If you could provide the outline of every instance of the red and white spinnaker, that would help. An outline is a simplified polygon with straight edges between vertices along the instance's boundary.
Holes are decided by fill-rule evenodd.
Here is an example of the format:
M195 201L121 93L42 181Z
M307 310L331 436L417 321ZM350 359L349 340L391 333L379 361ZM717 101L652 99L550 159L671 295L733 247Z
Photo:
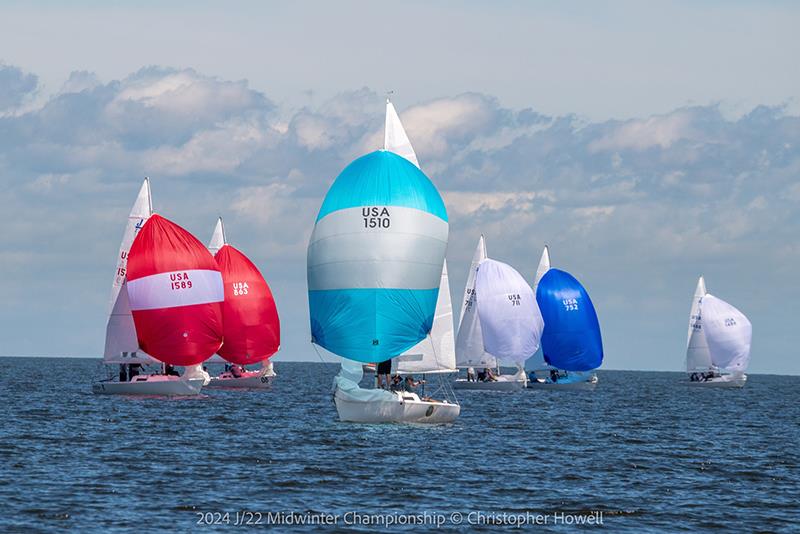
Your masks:
M204 245L185 229L158 215L152 215L139 232L130 250L127 267L127 290L140 347L150 355L168 364L190 366L203 362L220 349L223 341L223 326L222 305L224 298L222 276L216 262Z
M226 242L221 218L217 224L209 249L215 253L215 258L222 274L224 289L223 317L225 342L218 352L221 357L230 362L241 365L247 365L265 361L278 351L280 344L280 323L274 298L268 285L258 268L241 252Z

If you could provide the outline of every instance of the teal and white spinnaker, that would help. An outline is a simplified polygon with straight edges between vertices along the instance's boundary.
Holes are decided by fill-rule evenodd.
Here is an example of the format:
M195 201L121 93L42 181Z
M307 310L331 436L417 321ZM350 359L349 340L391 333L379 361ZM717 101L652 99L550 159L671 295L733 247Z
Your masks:
M308 250L308 282L312 340L329 351L347 358L363 362L379 362L400 354L426 337L431 330L448 236L448 221L444 204L437 190L421 170L402 157L387 151L377 151L353 161L337 178L326 196L318 215Z

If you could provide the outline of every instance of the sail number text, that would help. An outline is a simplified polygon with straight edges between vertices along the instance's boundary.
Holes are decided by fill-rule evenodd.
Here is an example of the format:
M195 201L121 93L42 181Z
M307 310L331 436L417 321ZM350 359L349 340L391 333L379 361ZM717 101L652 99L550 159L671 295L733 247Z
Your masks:
M577 299L573 298L571 299L566 299L562 300L562 302L564 306L566 311L577 311L579 308Z
M177 273L170 273L170 278L171 282L169 287L173 290L177 290L192 289L192 283L187 272L179 272Z
M390 215L388 209L385 207L380 207L372 206L370 207L362 207L362 216L364 224L364 228L374 229L375 228L389 228L391 224Z
M248 294L249 287L246 282L232 282L233 294L235 296L242 296Z

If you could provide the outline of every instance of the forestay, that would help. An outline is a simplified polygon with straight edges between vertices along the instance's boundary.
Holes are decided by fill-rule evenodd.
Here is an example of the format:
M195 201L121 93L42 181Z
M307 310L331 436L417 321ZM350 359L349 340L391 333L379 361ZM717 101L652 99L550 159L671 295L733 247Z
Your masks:
M474 295L477 295L477 307L485 350L503 362L521 364L537 351L544 324L533 291L523 277L512 267L502 262L486 259L479 264L476 279Z
M728 303L707 293L700 303L700 312L712 362L716 367L731 372L744 372L749 364L752 338L752 325L743 313Z
M569 371L589 371L599 367L603 359L603 349L598 319L592 302L583 286L568 272L550 268L540 281L535 294L545 325L541 341L545 362L558 369Z
M138 342L126 286L128 257L131 246L137 234L152 214L152 205L149 181L146 177L140 188L138 195L129 215L118 254L118 260L112 286L109 313L106 330L104 357L105 363L151 363L156 361L140 349Z

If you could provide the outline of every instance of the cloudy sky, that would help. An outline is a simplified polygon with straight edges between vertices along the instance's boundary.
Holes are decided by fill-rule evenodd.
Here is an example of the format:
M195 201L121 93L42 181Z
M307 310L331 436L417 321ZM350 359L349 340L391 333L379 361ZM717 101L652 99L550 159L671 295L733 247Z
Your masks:
M257 3L138 3L136 8L114 3L85 1L63 4L4 3L0 13L0 203L5 219L0 239L0 320L4 355L100 355L111 281L124 221L144 175L151 176L155 209L207 241L217 215L225 216L229 240L260 265L276 295L283 326L282 360L318 359L309 343L304 252L321 199L334 177L354 157L380 147L385 93L389 88L423 167L444 194L452 224L448 257L453 296L460 295L477 236L485 233L490 254L532 278L543 244L550 243L554 266L570 271L586 284L600 315L608 368L678 370L684 359L688 310L698 274L705 274L709 291L741 308L754 322L753 372L799 373L800 229L800 71L796 67L800 8L789 2L675 2L658 6L636 2L539 3L493 2L386 3L344 2L281 6Z

